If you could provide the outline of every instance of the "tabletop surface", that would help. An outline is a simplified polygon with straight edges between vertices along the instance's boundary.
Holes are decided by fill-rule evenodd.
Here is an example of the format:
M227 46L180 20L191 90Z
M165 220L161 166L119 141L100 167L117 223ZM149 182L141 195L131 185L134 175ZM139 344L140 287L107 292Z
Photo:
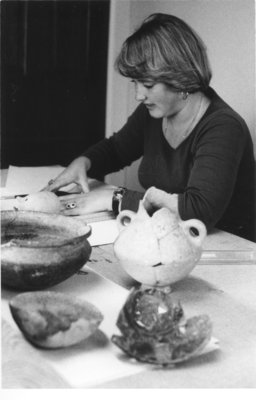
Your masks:
M206 238L203 246L205 251L227 251L234 256L231 262L205 263L201 260L188 277L172 285L172 295L174 300L180 301L187 317L199 314L208 314L213 324L213 336L219 340L219 349L190 360L173 368L165 369L145 366L139 363L133 365L128 358L120 357L120 365L126 372L121 376L107 379L89 384L85 382L81 387L106 388L256 388L256 289L256 272L255 263L244 260L238 262L235 257L237 251L255 255L256 244L227 233L216 230ZM73 368L72 362L83 352L86 361L86 347L79 346L71 351L45 351L35 348L25 340L12 319L7 302L18 292L2 288L2 388L65 388L76 387L68 376L60 373L56 365L70 361L70 368ZM50 289L83 297L88 293L94 301L106 310L110 309L115 319L123 304L118 299L125 300L134 282L121 268L113 253L113 245L93 247L90 260L83 269L87 274L76 275ZM82 366L84 375L97 373L97 365L86 366L85 360ZM114 361L116 355L109 354L113 348L106 344L104 351L106 356L111 355ZM107 325L103 325L102 332L106 326L105 337L109 343L109 333ZM94 344L91 348L90 357L96 349L100 358L100 350L95 348L96 338ZM125 370L129 363L129 373ZM89 294L90 278L92 283ZM101 294L97 297L93 297L97 293Z
M212 353L202 355L172 369L146 368L135 373L133 371L119 378L98 383L88 387L105 388L234 388L247 388L256 387L256 344L255 340L256 330L256 293L255 289L256 275L255 264L237 263L226 265L197 265L189 276L172 286L172 293L173 299L181 302L187 316L207 313L213 322L213 335L219 340L220 348ZM26 341L15 326L7 306L8 300L17 293L2 288L2 315L3 319L2 332L2 377L3 387L32 387L36 388L65 387L73 387L69 380L59 374L42 356L42 351L35 348ZM111 245L97 247L93 247L91 258L88 267L93 275L104 276L107 281L115 282L110 288L109 297L113 296L121 287L127 294L133 283L132 279L121 269L113 254ZM207 237L204 247L208 249L246 249L255 251L255 244L223 232L217 231ZM87 275L77 275L56 286L52 289L82 296L85 287ZM110 301L107 292L102 294L104 302ZM116 310L121 308L122 304L116 304ZM86 374L93 371L82 371ZM123 363L130 362L123 359Z

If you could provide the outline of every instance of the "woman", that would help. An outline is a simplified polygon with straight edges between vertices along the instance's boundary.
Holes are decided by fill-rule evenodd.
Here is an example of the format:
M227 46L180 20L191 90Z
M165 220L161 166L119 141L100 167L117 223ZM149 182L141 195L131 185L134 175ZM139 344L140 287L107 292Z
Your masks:
M72 182L78 183L86 194L68 197L64 201L66 215L74 215L103 210L113 210L117 213L122 209L137 210L138 204L144 194L122 188L118 188L109 185L89 192L87 176L96 177L120 170L142 156L142 160L138 172L139 180L144 189L154 186L172 194L173 208L177 210L183 220L197 218L204 222L209 232L214 226L251 240L255 240L254 217L254 165L253 146L250 134L244 121L230 106L224 102L210 86L211 72L204 44L195 32L183 21L175 16L163 14L153 14L144 21L139 29L126 40L116 61L116 68L122 75L131 79L135 86L136 99L141 103L129 118L127 122L119 132L91 147L69 165L55 180L50 182L46 189L54 191Z

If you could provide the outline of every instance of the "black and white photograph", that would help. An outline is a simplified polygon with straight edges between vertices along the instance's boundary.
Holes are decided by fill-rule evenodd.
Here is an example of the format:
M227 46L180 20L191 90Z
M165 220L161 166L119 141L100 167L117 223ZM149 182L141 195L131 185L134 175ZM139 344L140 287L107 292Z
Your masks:
M203 389L196 397L209 397L212 389L242 389L241 396L252 395L256 387L256 51L255 0L1 0L0 5L1 27L1 90L0 95L1 145L0 194L1 216L1 395L5 400L44 396L41 389L60 389L52 395L91 397L97 393L119 399L127 388L129 396L171 396L172 390ZM158 392L149 389L166 389Z

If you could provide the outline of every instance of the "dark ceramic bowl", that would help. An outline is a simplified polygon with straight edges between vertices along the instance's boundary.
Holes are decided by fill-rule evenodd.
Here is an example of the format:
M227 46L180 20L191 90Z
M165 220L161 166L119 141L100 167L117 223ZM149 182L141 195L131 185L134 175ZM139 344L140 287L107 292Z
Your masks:
M91 252L91 247L87 239L91 232L91 227L81 221L75 220L73 218L60 215L29 211L1 211L1 275L2 285L11 288L22 290L40 290L57 284L65 280L77 272L89 259Z

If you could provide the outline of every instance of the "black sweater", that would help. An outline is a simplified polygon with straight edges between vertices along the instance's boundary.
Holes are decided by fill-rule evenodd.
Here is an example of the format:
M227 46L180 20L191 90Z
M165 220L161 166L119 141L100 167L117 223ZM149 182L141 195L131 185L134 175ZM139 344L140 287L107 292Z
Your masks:
M121 130L114 134L111 138L105 139L90 148L84 153L92 162L92 166L89 172L89 176L96 177L120 170L142 156L142 160L138 172L139 181L144 189L154 186L167 192L178 194L178 207L181 218L185 220L192 218L197 218L204 222L208 230L215 226L219 228L251 240L255 240L255 165L251 135L243 119L213 91L210 87L206 93L211 102L208 108L189 136L175 150L171 147L164 137L162 129L162 119L155 119L151 117L143 104L139 105ZM122 208L137 210L139 200L143 197L143 193L128 190L122 202Z

